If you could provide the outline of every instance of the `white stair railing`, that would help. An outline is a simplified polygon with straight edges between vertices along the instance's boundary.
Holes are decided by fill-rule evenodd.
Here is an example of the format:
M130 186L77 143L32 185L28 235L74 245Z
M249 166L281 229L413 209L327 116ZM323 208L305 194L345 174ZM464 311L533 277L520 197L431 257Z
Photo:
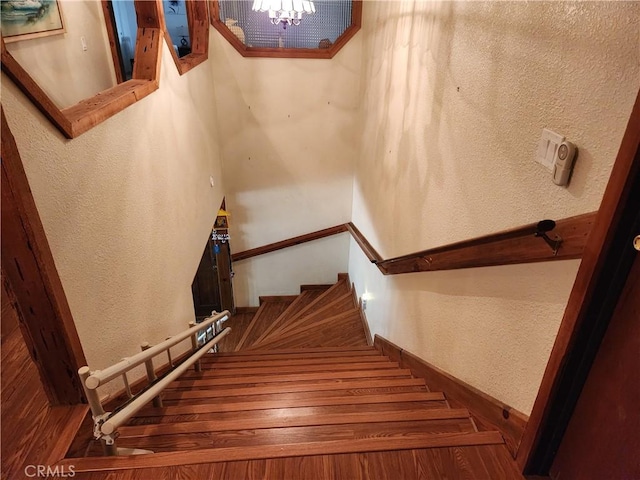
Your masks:
M81 367L78 371L92 414L94 425L94 437L102 441L106 455L154 453L146 450L117 448L115 443L118 435L117 429L133 416L148 403L152 401L155 407L162 407L160 393L194 364L196 371L200 371L200 359L208 352L216 347L218 342L232 331L230 327L222 328L222 324L230 318L229 310L221 313L212 312L212 316L197 324L190 322L190 328L154 346L150 346L146 343L141 345L142 351L103 370L90 371L88 366ZM112 412L105 412L97 392L97 388L118 377L122 377L129 400ZM170 369L173 365L170 348L187 339L191 339L192 349L190 356L159 379L156 378L153 362L155 356L166 353L169 359ZM144 363L146 367L149 384L134 396L131 392L127 376L127 372Z

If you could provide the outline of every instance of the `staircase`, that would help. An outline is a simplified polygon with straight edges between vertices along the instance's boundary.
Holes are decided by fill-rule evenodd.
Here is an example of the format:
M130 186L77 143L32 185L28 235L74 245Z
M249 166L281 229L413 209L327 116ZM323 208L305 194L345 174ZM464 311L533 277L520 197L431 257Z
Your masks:
M263 297L259 308L243 332L235 332L234 344L225 344L229 351L206 356L202 361L202 372L189 371L163 392L163 408L146 407L126 426L121 428L117 446L153 450L155 454L124 457L101 457L98 448L87 449L88 457L63 460L78 472L121 470L196 465L233 464L228 462L267 460L285 462L292 457L325 459L314 468L322 470L308 478L339 478L336 472L349 456L370 456L377 452L396 455L383 469L395 465L388 475L397 478L398 469L409 469L404 478L411 478L422 470L420 456L450 454L458 467L470 471L488 472L500 464L502 475L477 475L463 478L521 478L509 461L501 434L493 431L479 431L466 408L451 408L442 392L431 392L424 382L368 344L361 316L347 278L342 275L334 286L303 286L300 295L288 297ZM481 463L483 448L502 460ZM297 472L283 472L270 478L300 478ZM121 478L145 478L142 470L131 470L131 475ZM428 478L445 478L444 472ZM498 447L505 451L497 454L492 450ZM405 465L409 451L413 460ZM404 457L402 468L396 464Z

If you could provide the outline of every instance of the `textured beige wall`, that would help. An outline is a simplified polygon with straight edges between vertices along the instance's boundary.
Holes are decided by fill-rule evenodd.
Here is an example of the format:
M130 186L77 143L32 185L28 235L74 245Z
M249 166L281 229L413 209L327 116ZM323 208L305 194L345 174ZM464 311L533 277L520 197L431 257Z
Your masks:
M2 76L2 103L18 146L35 199L89 364L93 368L102 368L138 351L140 342L156 343L185 328L194 317L191 284L223 194L213 94L210 87L213 82L211 70L205 63L180 78L166 44L162 52L161 89L74 140L65 140L28 101L6 77ZM209 175L217 180L215 188L210 187Z
M211 53L215 74L216 95L224 169L227 205L231 213L231 246L235 252L296 236L349 221L351 214L353 164L357 151L357 109L359 101L361 43L358 35L331 60L279 59L244 58L216 32ZM299 284L327 282L327 272L333 272L330 281L335 281L335 274L347 270L347 246L344 240L333 238L314 245L308 244L287 252L287 264L297 268L284 270L270 270L274 265L281 264L275 255L237 264L234 282L237 305L256 304L258 295L277 292L293 294L299 291Z
M361 93L363 131L354 184L353 221L386 258L547 218L560 218L597 209L639 86L640 3L598 2L397 2L364 2L363 75L367 80ZM349 271L360 295L367 290L372 296L367 313L373 330L450 373L526 413L530 411L578 267L577 261L418 274L386 278L370 266L352 244ZM533 160L543 126L565 135L581 150L569 188L554 186L549 172Z
M116 81L104 19L99 0L63 0L60 5L65 27L65 33L40 38L25 40L7 44L7 49L28 73L60 108L67 107L115 85ZM84 35L88 49L83 52L81 39Z

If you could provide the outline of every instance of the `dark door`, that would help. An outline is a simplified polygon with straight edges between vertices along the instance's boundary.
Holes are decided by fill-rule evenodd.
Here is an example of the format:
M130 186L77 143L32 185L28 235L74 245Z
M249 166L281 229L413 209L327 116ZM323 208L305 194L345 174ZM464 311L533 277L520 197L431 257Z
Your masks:
M222 311L220 292L217 270L216 256L212 239L209 238L204 250L196 275L192 284L195 314L198 319L209 316L213 310L218 311Z
M232 314L235 313L232 284L232 269L230 248L229 241L222 243L218 243L214 251L216 252L217 271L219 288L219 293L222 310L229 310Z
M606 480L640 479L640 260L637 254L610 323L604 336L551 469L551 477L558 480L579 480L583 479Z

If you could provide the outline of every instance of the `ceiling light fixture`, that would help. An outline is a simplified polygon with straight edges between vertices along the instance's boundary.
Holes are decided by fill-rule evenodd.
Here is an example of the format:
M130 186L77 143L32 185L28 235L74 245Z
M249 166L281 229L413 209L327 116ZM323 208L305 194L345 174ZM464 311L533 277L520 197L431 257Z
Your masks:
M314 2L310 0L255 0L251 10L261 12L268 12L271 23L275 25L281 23L285 23L289 25L300 25L303 13L310 14L316 12Z

